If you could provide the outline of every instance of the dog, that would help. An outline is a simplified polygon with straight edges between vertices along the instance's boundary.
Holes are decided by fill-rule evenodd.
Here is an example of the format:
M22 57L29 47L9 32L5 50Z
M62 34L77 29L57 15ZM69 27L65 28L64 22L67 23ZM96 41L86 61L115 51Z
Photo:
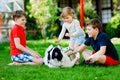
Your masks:
M81 54L77 53L75 59L71 60L67 54L65 52L63 48L59 45L57 47L53 47L53 45L51 45L46 49L45 53L45 57L43 58L44 64L51 68L65 67L73 67L77 60L80 59L80 55Z

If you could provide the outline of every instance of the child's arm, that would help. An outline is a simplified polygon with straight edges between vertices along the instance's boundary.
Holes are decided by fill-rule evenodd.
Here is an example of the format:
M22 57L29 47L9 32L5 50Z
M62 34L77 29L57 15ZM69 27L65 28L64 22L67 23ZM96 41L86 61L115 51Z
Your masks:
M59 43L61 40L62 39L59 39L55 40L55 43Z
M84 44L83 44L80 46L75 48L75 50L73 51L68 52L67 55L77 54L75 53L82 51L83 51L88 47Z
M55 43L59 43L62 39L64 36L66 29L64 25L63 24L62 29L58 38L55 42Z
M20 44L20 39L18 38L14 38L14 40L16 48L24 52L26 52L30 54L35 57L41 57L39 54L28 48L23 46L23 45Z
M41 57L41 55L28 47L26 47L29 51L30 49L30 51L33 55L37 57Z
M97 60L100 55L104 55L106 51L106 46L101 46L99 51L98 51L94 54L90 56L87 60L92 62L96 61L96 58Z

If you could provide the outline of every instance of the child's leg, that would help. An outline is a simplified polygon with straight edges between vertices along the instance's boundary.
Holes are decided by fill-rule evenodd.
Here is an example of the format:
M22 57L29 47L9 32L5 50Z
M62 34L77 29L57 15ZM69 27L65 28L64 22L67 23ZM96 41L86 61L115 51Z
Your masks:
M43 64L43 59L41 58L33 58L33 63L37 65L39 65Z
M80 45L78 44L74 44L74 49L78 47ZM80 57L76 62L77 65L80 64ZM74 56L75 58L75 55Z
M99 62L107 66L118 65L119 64L119 60L115 60L109 56L103 55L106 57L103 57L101 56L102 61L101 59Z
M103 64L104 65L108 66L115 65L119 64L119 61L117 60L115 60L109 56L105 55L101 55L103 54L99 55L96 55L92 58L95 63Z
M21 64L28 65L36 65L43 64L43 62L42 58L35 58L31 55L27 53L23 53L15 56L12 56L11 58L13 62L14 63L7 64L10 65L23 65Z
M73 44L74 48L75 49L79 46L84 43L85 39L84 37L80 37L78 38L74 38L74 46ZM78 62L77 60L76 64L80 64L80 59L78 59Z
M104 55L100 54L102 55L94 55L94 56L91 60L91 62L93 62L101 64L108 66L113 65L117 65L118 63L118 61L111 58L111 57ZM86 59L92 55L94 54L94 52L89 50L85 50L82 54L86 62L87 63ZM89 64L89 61L88 62Z
M31 62L26 62L22 63L18 62L14 62L7 64L11 66L12 65L35 65L35 63Z
M95 61L93 62L97 63L104 64L107 58L107 56L105 55L101 55L103 54L94 56L93 60L94 58Z
M71 43L72 49L74 49L79 46L79 44ZM72 60L75 59L76 55L75 57L75 54L71 55L70 56L70 57ZM80 60L79 58L76 62L76 64L80 64Z
M70 49L74 49L74 45L71 41L69 44ZM70 55L70 59L71 57L72 61L75 57L75 55Z
M93 51L89 50L85 50L82 52L83 58L84 58L86 63L87 63L88 56L89 58L91 56Z

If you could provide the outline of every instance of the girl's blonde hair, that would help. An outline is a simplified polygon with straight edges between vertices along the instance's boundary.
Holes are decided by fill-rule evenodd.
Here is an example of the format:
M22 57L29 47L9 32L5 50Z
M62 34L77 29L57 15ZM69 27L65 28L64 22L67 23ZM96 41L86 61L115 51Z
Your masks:
M74 10L70 7L66 7L64 8L63 9L61 15L62 18L64 18L69 15L70 17L71 15L73 19L76 19L76 16Z

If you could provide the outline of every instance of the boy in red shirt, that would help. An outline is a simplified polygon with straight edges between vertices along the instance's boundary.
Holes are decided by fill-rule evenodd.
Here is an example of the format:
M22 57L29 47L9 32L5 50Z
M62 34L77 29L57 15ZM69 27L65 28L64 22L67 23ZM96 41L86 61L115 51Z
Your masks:
M25 12L21 11L23 10L18 10L16 11L15 11L13 15L13 19L15 22L15 24L12 29L10 35L10 41L11 53L10 51L11 58L13 62L13 63L8 64L11 65L23 65L21 64L28 65L36 65L43 64L43 59L42 59L40 54L38 53L37 53L26 46L26 41L25 30L26 16Z

